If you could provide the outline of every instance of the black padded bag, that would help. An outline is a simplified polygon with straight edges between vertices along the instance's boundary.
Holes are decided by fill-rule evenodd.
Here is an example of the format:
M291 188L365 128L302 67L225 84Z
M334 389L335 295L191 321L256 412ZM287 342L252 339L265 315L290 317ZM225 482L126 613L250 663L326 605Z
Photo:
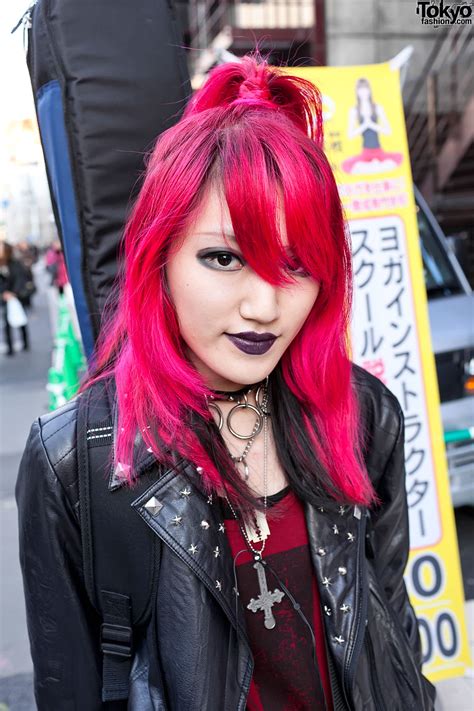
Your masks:
M28 63L56 223L62 242L78 315L85 352L90 356L99 331L101 315L119 267L118 248L128 208L140 185L145 156L160 133L177 121L191 92L183 42L177 25L171 0L39 0L23 17L28 33Z
M138 483L132 488L126 486L110 491L108 486L113 456L113 393L110 382L95 384L79 397L77 439L79 490L79 504L84 576L88 596L102 619L100 644L103 656L102 686L102 701L107 702L126 700L129 694L129 678L135 642L151 614L159 569L161 547L159 539L142 521L130 504L157 479L157 464L141 475ZM127 707L114 703L107 708L119 710Z

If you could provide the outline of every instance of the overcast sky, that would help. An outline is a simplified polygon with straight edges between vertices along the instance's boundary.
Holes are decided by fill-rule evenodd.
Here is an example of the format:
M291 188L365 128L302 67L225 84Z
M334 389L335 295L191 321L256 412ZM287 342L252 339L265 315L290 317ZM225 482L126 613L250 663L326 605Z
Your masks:
M25 51L23 45L23 28L19 27L14 35L9 34L25 10L32 4L32 0L1 0L0 5L0 85L2 89L2 96L0 102L0 131L3 131L5 124L12 119L34 116L34 109L31 90L27 68Z

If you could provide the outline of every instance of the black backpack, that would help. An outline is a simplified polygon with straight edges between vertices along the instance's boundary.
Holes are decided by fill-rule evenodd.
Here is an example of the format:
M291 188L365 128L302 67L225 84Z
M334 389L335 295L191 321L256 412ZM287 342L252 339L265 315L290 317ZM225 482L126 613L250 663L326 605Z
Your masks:
M112 473L114 412L113 398L114 388L109 380L91 386L78 399L77 443L80 520L83 554L83 565L86 590L93 606L102 619L100 645L103 656L102 698L103 702L127 699L129 694L129 677L133 655L134 642L140 633L140 629L150 617L159 568L161 546L158 537L144 525L130 504L156 480L158 469L154 466L142 474L134 488L124 486L109 490L109 481Z

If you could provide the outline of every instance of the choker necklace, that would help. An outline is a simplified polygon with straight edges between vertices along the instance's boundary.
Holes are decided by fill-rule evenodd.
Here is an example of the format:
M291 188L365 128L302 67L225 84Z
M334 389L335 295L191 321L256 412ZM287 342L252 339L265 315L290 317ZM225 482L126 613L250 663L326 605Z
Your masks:
M258 384L255 396L256 405L252 405L248 400L248 396L255 387L255 385L247 386L242 390L231 393L218 393L224 396L227 401L236 402L227 415L225 422L230 433L239 440L247 440L244 450L239 456L230 455L235 464L242 464L244 469L243 475L246 482L249 477L249 470L246 458L256 438L260 433L266 419L270 414L268 409L267 377L267 382ZM250 434L243 434L235 429L232 424L232 419L237 411L242 409L251 410L256 416L255 424ZM218 413L218 428L221 432L224 424L224 416L213 395L208 398L208 407Z
M218 390L211 390L211 398L215 397L218 399L224 399L233 400L235 399L244 393L248 393L262 383L255 383L251 385L246 385L239 389L234 391Z

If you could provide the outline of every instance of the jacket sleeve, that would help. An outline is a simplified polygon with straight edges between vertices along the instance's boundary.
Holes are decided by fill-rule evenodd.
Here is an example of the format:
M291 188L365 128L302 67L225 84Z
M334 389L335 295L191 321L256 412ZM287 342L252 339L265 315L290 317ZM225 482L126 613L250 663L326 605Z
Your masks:
M398 425L396 437L384 470L376 487L377 493L382 503L372 511L372 541L374 549L377 577L383 588L387 599L404 628L417 659L421 661L421 650L415 615L408 598L403 576L409 553L409 530L405 480L404 451L404 422L402 410L398 407L397 417Z
M23 577L29 638L34 669L34 686L38 711L94 711L105 708L101 700L101 658L99 645L100 631L98 618L87 597L83 583L81 541L79 525L71 505L48 457L43 441L40 421L36 421L32 427L21 462L15 492L19 514L20 561Z
M376 488L382 504L372 512L372 540L375 557L374 561L377 577L384 590L387 600L406 633L418 670L422 668L422 651L416 616L409 599L403 576L407 564L409 552L409 527L405 477L404 434L404 417L400 405L395 400L396 416L398 423L396 437L384 470ZM426 694L433 702L435 694L434 688L428 680L423 678Z

